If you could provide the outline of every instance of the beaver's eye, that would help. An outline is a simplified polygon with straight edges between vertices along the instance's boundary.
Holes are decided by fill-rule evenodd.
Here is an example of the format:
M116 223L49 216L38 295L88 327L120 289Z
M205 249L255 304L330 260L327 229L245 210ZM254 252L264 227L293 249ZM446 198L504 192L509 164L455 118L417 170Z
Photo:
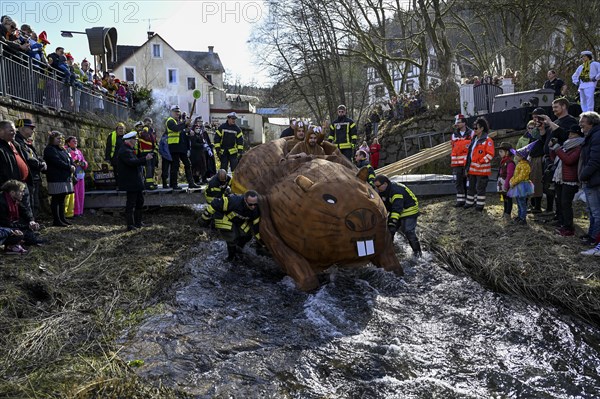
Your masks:
M334 204L337 203L337 198L332 195L328 194L324 194L323 197L324 201L330 204Z

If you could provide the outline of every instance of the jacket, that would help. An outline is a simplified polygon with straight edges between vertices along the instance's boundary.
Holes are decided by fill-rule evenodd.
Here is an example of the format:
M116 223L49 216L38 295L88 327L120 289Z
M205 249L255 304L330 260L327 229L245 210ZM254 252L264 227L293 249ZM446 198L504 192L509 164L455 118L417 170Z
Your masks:
M26 156L26 161L30 171L32 179L32 181L42 181L41 175L43 167L43 159L37 155L37 152L32 144L28 144L23 136L18 132L17 132L15 137L15 141L20 145L23 152Z
M531 167L528 161L521 159L517 164L515 168L514 174L510 180L510 187L514 187L521 182L528 181L530 177Z
M260 218L260 212L258 207L248 208L245 203L243 195L232 195L224 197L215 198L206 209L201 217L205 220L208 218L213 217L215 221L215 228L231 232L234 226L238 226L243 233L248 233L252 230L257 240L260 240L259 226Z
M68 153L63 147L52 145L47 145L44 150L44 159L47 164L47 170L46 175L48 183L55 182L67 182L72 178L71 166L73 163L71 158Z
M572 81L574 85L578 86L582 82L587 82L591 81L595 82L600 79L600 63L596 61L591 61L590 64L589 80L581 80L580 76L583 70L583 64L578 67L575 72L572 76Z
M168 142L168 136L165 132L161 137L159 141L158 150L159 153L162 158L168 161L172 161L172 159L171 155L169 151Z
M214 147L217 153L226 152L231 155L243 153L244 145L243 133L240 127L235 124L231 125L226 122L219 126L219 127L216 131L214 139Z
M375 177L376 177L374 169L370 163L366 160L365 160L358 162L357 166L360 170L363 166L368 168L368 172L367 183L372 186L373 186Z
M176 153L187 153L189 147L189 143L186 136L186 123L184 122L179 123L172 117L168 117L165 123L168 138L167 140L169 148L169 151L171 154Z
M468 151L467 159L465 167L468 175L491 176L491 160L493 159L495 152L493 140L485 133L483 133L480 138L474 137L473 138L469 147Z
M460 132L454 132L451 137L451 145L452 149L451 154L451 167L464 167L466 163L469 146L473 137L474 133L472 130L467 128L463 135L460 134Z
M0 185L11 179L21 181L21 174L16 161L15 156L8 142L0 139ZM20 145L13 143L17 152L18 152L27 164L27 157ZM29 176L24 183L31 184L31 173L29 173Z
M562 148L558 148L555 150L551 150L550 156L553 162L557 156L561 160L562 164L562 182L578 182L578 165L580 157L581 151L582 146L578 146L567 151Z
M595 187L600 185L600 125L595 125L588 133L585 138L584 143L581 149L581 163L582 167L579 173L579 180L584 183L589 187Z
M109 135L106 142L105 156L105 160L113 163L117 155L119 149L123 143L123 136L118 135L116 131L112 131Z
M226 195L226 188L230 185L231 177L227 176L225 185L222 188L221 183L218 177L218 175L214 175L209 181L206 190L205 195L206 203L210 204L214 199L222 197Z
M408 187L400 183L390 182L387 189L383 193L379 193L388 212L388 224L397 228L401 218L419 215L419 208L417 198Z
M370 149L370 161L372 165L374 168L378 168L380 155L381 145L376 143L377 144L371 144Z
M156 136L153 129L146 126L138 136L137 150L137 154L144 154L150 152L157 152Z
M0 227L15 228L23 230L27 230L29 227L29 223L34 220L33 214L30 209L21 202L18 203L19 215L19 221L15 223L11 223L9 219L9 206L5 197L4 193L0 192Z
M500 191L508 191L509 187L509 182L514 174L515 168L515 163L511 156L505 156L501 161L499 170L498 171L498 182L502 181L504 182L502 186Z
M144 184L144 178L142 165L145 165L146 159L137 157L132 148L125 144L120 148L117 156L118 184L119 190L126 191L143 191L145 187Z
M356 147L357 133L356 123L351 119L346 116L338 117L330 126L330 132L328 138L329 141L337 145L340 150L345 149L353 149Z

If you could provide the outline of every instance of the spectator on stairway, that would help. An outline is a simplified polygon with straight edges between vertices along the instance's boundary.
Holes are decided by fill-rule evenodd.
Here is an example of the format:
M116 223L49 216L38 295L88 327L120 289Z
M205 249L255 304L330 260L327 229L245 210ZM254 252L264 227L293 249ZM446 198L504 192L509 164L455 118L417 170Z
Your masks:
M48 167L47 173L48 193L51 197L51 210L53 218L53 226L58 227L66 227L72 224L65 219L65 199L68 194L73 193L73 174L76 168L64 147L64 136L59 131L51 131L48 138L48 143L44 151L44 159Z

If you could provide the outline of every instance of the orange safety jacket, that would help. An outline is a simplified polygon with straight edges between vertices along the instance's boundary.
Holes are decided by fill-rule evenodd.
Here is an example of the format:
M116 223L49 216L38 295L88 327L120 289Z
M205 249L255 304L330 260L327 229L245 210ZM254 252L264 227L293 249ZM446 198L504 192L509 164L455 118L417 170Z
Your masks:
M467 161L468 174L470 175L491 176L491 160L493 159L495 152L493 140L485 134L478 138L474 136L469 147L470 155Z
M452 149L451 156L451 167L464 167L466 163L469 147L474 134L472 130L467 128L463 136L458 132L454 132L451 137L451 145Z

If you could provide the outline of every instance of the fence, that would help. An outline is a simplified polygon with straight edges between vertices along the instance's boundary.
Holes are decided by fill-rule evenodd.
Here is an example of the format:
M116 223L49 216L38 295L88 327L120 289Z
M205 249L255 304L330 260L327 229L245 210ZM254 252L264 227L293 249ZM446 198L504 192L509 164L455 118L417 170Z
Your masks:
M495 96L503 93L503 89L499 86L491 84L481 84L474 87L473 92L475 107L474 111L476 116L482 113L491 113L492 111Z
M107 113L113 115L119 120L127 120L129 116L129 107L121 101L116 100L113 96L104 95L100 92L78 82L72 85L64 83L64 76L62 72L50 67L23 53L10 49L4 43L0 42L0 95L18 100L26 103L56 110L78 113L89 112L97 114Z

